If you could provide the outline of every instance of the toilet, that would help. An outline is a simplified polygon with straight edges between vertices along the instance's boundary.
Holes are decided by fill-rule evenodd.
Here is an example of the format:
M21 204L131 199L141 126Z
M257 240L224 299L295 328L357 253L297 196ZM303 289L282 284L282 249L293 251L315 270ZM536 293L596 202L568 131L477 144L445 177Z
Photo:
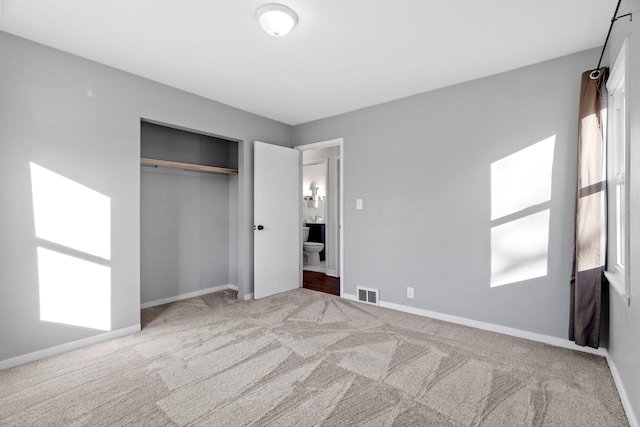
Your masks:
M303 264L308 265L315 266L320 265L320 253L324 248L324 244L317 242L308 242L309 232L309 227L303 227Z

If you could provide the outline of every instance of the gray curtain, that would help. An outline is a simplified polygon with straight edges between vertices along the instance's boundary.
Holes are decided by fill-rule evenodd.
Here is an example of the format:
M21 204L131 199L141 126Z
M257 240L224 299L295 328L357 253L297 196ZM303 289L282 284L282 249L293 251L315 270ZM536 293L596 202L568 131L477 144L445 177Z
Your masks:
M601 111L605 106L606 100L605 88L607 69L602 69L596 73L589 71L582 74L579 114L578 147L578 174L575 227L574 263L571 281L570 322L569 338L579 345L598 348L601 316L602 283L606 252L604 244L606 233L605 221L606 203L606 176L604 172L605 152Z

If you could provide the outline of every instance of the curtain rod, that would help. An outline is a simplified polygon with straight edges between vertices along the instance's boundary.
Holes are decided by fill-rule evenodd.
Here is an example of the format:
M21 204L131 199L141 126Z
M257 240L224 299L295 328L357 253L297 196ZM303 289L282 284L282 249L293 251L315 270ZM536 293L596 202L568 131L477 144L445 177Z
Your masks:
M600 67L607 45L614 23L619 19L625 17L630 16L630 22L632 19L632 13L628 13L620 16L616 16L617 14L622 0L618 0L618 2L615 11L611 20L610 26L607 34L601 54L596 69L590 73L590 79L596 79L600 77Z

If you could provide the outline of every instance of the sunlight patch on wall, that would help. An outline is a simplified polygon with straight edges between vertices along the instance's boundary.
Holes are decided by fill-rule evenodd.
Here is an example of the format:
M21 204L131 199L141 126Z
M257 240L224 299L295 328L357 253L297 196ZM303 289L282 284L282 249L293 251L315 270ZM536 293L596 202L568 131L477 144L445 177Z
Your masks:
M111 329L111 272L109 267L40 247L37 248L40 300L40 320L103 330L107 331Z
M31 171L35 227L37 237L72 249L109 260L111 256L110 198L36 164L31 163Z
M509 156L492 163L491 168L491 219L494 220L517 212L535 205L549 201L551 197L551 187L553 158L555 139L555 135L551 137L532 145Z
M111 199L106 196L34 163L30 163L31 172L35 233L38 242L37 246L40 310L40 320L102 330L111 330L111 269L108 264L111 257Z
M547 210L493 227L491 231L491 247L492 251L491 264L491 287L499 286L545 276L547 272L547 259L549 235L549 224L550 210Z
M546 276L547 274L549 238L550 208L553 162L555 143L554 135L495 162L491 166L491 277L490 286L495 287Z

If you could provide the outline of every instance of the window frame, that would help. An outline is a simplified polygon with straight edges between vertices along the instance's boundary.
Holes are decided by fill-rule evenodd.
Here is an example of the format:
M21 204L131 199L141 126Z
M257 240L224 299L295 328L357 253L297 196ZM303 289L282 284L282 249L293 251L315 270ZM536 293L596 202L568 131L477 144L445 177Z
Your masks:
M607 259L605 269L605 275L611 285L628 304L630 299L629 260L629 202L630 196L628 180L629 164L629 113L626 86L626 76L628 72L628 39L624 39L606 84L608 95L606 118L607 129L606 134L607 224Z

